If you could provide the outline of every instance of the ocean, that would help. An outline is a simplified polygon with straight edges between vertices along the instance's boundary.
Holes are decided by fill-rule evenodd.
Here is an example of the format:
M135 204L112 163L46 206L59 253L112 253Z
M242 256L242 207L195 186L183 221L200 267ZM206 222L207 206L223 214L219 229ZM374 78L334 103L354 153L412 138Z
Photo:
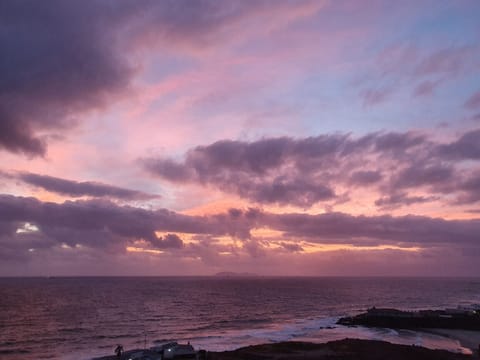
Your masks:
M87 277L60 278L0 278L0 356L1 360L60 359L91 359L96 356L111 355L117 344L122 344L125 349L148 346L170 340L189 342L196 348L211 350L228 350L247 345L291 340L321 342L350 337L385 340L400 343L467 352L457 341L436 335L412 331L397 331L386 329L349 328L334 324L339 317L363 312L370 307L393 307L406 310L423 309L440 309L480 304L480 279L466 278L301 278L254 277L248 278L186 277Z

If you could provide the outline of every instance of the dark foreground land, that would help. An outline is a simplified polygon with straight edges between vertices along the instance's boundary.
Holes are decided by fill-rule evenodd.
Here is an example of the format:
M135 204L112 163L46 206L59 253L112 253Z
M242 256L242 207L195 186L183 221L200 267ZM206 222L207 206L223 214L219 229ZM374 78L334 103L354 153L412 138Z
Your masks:
M265 360L269 359L310 360L381 360L387 359L390 360L472 360L473 356L454 353L443 350L432 350L417 346L399 345L381 341L349 339L347 339L320 344L301 342L285 342L244 347L233 351L217 352L207 352L205 356L207 360ZM114 356L106 356L96 360L115 360L119 358ZM145 356L143 360L152 359L151 357ZM122 359L128 359L125 353Z
M334 341L322 344L318 344L299 342L287 342L246 347L234 351L213 353L208 353L208 360L235 360L239 359L250 360L276 359L331 360L378 360L382 359L397 360L431 360L471 360L472 356L453 353L443 350L432 350L417 346L399 345L381 341L349 339Z

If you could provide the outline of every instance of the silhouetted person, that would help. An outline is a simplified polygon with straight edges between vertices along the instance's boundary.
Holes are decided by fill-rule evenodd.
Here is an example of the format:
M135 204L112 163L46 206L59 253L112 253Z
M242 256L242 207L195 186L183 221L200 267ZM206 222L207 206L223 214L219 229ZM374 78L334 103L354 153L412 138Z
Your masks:
M123 346L119 344L119 346L118 344L115 350L115 352L118 358L120 358L122 354L123 350L124 352Z

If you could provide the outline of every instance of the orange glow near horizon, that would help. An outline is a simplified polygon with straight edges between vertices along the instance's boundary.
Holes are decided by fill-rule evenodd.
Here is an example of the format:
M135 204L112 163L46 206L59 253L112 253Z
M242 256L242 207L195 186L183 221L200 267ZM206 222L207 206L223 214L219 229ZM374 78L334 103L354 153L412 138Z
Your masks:
M409 252L418 252L423 249L419 247L402 247L391 245L362 246L357 246L349 244L325 244L317 243L319 244L309 243L301 243L302 248L303 248L305 253L327 252L334 251L344 250L353 251L365 251L388 250L395 250Z
M165 251L154 249L150 249L138 247L131 246L127 246L126 248L127 252L140 253L145 253L156 254L156 255L165 253L163 252Z

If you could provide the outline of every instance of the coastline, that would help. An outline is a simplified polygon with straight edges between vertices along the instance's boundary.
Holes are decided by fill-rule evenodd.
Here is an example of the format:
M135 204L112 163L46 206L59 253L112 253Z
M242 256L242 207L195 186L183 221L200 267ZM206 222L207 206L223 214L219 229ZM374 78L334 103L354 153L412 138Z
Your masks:
M429 328L415 329L398 329L357 326L326 327L319 330L323 333L312 334L307 337L297 337L293 339L280 340L271 342L266 339L260 342L227 348L197 343L194 339L190 339L197 350L204 349L210 355L207 359L245 359L252 356L258 360L257 355L263 358L283 358L277 351L282 348L288 353L300 351L302 358L323 359L322 354L333 354L339 359L351 359L347 357L338 357L339 346L335 345L341 343L343 347L351 348L351 352L360 354L357 359L363 359L364 353L383 353L385 358L392 358L390 353L402 348L402 352L409 360L428 358L423 356L430 356L431 352L439 352L452 355L443 355L442 359L476 359L478 355L478 342L480 338L480 332L452 329L433 329ZM147 350L137 348L125 352L125 356L120 359L129 359L128 354L137 354L145 350L150 360L157 359L157 354L153 354ZM313 353L306 353L297 349L295 344L301 344L305 347L320 350ZM116 356L93 357L93 360L119 360ZM249 349L249 354L246 358L245 349ZM421 356L417 349L424 349ZM328 337L323 331L330 333ZM265 349L271 349L271 354ZM438 359L434 355L431 359ZM460 354L464 357L455 357ZM366 359L371 359L367 355ZM293 346L293 350L289 347Z
M229 351L199 351L197 358L208 360L264 360L268 359L311 360L328 360L333 358L339 360L379 360L383 359L396 360L471 360L476 358L472 355L463 354L439 349L431 349L415 345L396 344L384 341L346 338L344 339L321 343L293 341L263 344L248 346ZM137 349L124 352L120 358L114 355L95 358L92 360L125 360L136 354L136 359L162 359L161 355L145 350L144 357L138 355L144 350Z

